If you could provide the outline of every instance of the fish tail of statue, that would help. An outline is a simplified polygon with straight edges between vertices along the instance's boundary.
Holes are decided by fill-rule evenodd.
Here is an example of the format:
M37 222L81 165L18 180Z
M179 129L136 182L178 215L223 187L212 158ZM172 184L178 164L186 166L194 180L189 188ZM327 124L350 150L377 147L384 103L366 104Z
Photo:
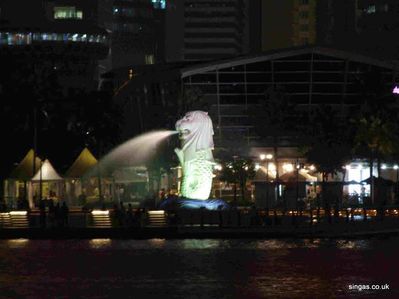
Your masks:
M186 198L195 199L207 200L210 194L212 186L213 168L213 163L209 161L199 158L186 163L185 167L183 167L183 174L181 188L181 195Z

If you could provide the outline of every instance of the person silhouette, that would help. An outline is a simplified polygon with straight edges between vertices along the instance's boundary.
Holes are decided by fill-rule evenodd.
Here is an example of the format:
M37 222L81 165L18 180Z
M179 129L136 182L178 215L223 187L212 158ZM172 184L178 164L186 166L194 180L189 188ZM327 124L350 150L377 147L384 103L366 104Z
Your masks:
M42 198L39 202L39 219L41 229L46 227L46 217L45 204L43 199Z
M65 201L64 200L61 208L61 209L62 226L68 226L69 222L68 223L69 210L68 206L67 206Z

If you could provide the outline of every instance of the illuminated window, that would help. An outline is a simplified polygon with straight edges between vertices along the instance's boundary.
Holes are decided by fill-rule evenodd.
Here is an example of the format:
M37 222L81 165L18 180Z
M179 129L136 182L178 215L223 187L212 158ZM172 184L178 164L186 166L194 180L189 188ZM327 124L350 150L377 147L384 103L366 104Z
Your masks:
M132 8L116 7L114 7L113 10L113 14L115 15L126 16L131 17L136 16L136 10Z
M145 64L154 64L155 62L155 60L154 55L150 54L152 55L145 55Z
M166 7L166 0L151 0L154 8L157 9L165 9Z
M368 14L372 14L376 13L376 7L375 5L371 5L367 7L366 12Z
M78 10L77 11L75 7L54 7L54 19L82 19L83 17L83 12Z

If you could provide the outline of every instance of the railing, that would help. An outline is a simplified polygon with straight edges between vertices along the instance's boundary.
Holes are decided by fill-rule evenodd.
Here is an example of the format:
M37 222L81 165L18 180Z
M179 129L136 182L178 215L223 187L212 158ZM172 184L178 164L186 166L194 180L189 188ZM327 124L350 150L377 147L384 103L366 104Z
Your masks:
M363 208L347 209L331 209L330 211L322 209L296 210L265 209L261 210L248 208L241 208L226 210L210 211L201 209L197 210L159 211L148 211L144 209L134 209L129 211L119 210L98 210L92 211L72 210L68 214L52 213L35 209L30 211L12 211L0 213L0 229L11 228L81 228L147 228L196 227L205 228L209 227L222 228L233 228L288 227L330 225L371 222L396 222L399 229L399 207L388 207L390 208L368 209Z

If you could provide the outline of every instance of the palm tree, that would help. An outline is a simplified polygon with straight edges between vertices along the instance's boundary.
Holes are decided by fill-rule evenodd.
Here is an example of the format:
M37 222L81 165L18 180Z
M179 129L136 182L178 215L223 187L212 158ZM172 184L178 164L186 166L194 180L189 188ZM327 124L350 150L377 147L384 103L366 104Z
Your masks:
M397 132L396 124L392 122L389 118L381 118L378 116L373 115L371 116L364 116L357 120L357 131L355 137L355 146L354 150L359 153L365 152L368 153L370 169L371 188L370 192L372 204L374 201L374 183L373 170L374 160L377 159L377 176L380 177L381 165L381 160L387 158L396 152L398 147L397 140Z
M370 194L373 203L374 201L374 187L373 168L374 160L377 159L377 175L380 176L381 164L381 159L387 159L397 154L397 141L399 134L398 119L399 111L397 98L392 94L392 90L384 83L383 75L379 69L370 69L362 78L358 78L358 83L363 91L362 95L364 102L360 108L360 112L356 114L352 121L355 125L356 129L354 140L354 145L353 152L358 155L369 158L370 170L371 187Z

